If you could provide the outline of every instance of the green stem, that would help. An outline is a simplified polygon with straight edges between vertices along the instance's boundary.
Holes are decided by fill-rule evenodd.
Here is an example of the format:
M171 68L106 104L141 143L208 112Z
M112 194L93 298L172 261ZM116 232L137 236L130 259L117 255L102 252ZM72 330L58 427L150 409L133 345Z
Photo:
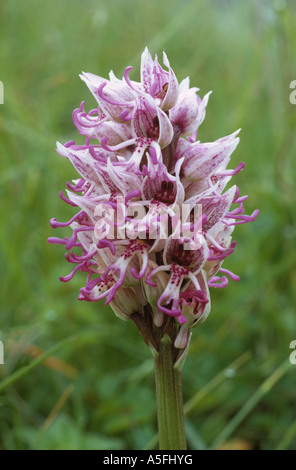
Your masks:
M154 354L156 389L159 438L159 446L160 450L186 450L186 444L184 422L182 387L182 381L181 370L174 368L175 358L175 349L172 340L166 333L160 340L158 354Z

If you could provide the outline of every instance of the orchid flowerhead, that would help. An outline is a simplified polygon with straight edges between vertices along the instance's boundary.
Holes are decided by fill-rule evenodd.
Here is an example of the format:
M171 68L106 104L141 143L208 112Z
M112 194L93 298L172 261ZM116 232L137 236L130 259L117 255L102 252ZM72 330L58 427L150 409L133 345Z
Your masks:
M210 92L202 98L197 94L198 88L190 88L189 77L179 83L165 54L161 66L156 56L154 60L146 47L141 59L141 79L138 83L130 78L132 67L127 67L120 80L111 72L108 80L90 73L82 73L81 78L86 84L96 100L96 107L87 113L83 104L73 112L73 121L80 135L84 136L84 143L77 145L72 141L65 144L57 144L58 153L69 160L79 174L79 178L67 184L66 195L60 193L61 198L77 211L68 222L62 223L52 218L51 223L53 228L70 226L70 236L63 239L52 237L48 242L65 245L66 259L73 267L71 273L60 278L64 282L69 282L77 271L86 272L86 284L80 291L78 299L93 302L104 299L120 318L136 320L140 316L147 324L159 327L172 320L176 328L175 347L184 350L188 342L190 328L205 320L210 312L210 289L226 287L230 279L236 281L240 278L224 267L224 262L233 253L236 243L231 238L235 225L253 221L260 211L255 210L252 215L245 215L243 203L248 196L240 196L237 186L229 186L231 178L244 168L243 162L234 169L228 169L231 155L239 143L238 131L212 142L196 141L199 128L204 120ZM195 218L195 207L201 209Z

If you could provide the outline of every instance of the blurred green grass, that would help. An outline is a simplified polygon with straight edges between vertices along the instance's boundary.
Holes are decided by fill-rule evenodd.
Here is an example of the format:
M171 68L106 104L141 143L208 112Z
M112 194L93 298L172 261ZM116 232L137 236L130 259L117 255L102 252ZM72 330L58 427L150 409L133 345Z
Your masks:
M250 194L246 205L249 213L258 207L262 211L256 222L236 229L237 249L226 265L241 276L241 282L231 284L227 289L212 291L212 312L207 322L194 331L190 353L184 368L184 402L205 388L206 392L187 416L188 441L191 448L210 446L231 420L274 372L290 354L289 345L296 338L295 309L296 304L295 143L296 107L289 103L289 83L296 78L295 54L296 50L295 5L294 1L217 0L111 1L71 1L17 0L0 2L0 80L4 83L5 101L0 107L0 172L1 215L0 248L1 298L0 337L5 347L5 365L0 366L0 380L32 362L29 345L47 350L64 338L76 333L77 339L57 354L61 366L60 371L44 363L0 394L0 449L141 449L147 445L156 432L156 412L152 360L132 322L120 322L103 303L87 304L76 300L85 275L77 275L71 283L63 285L57 277L69 273L62 247L47 244L46 239L54 233L48 224L51 217L68 220L71 210L60 201L58 193L75 175L73 168L54 151L56 141L79 140L71 120L71 112L85 99L88 109L95 103L78 76L83 69L105 77L111 68L119 75L127 65L134 65L133 76L138 77L140 54L147 44L153 54L165 50L179 80L189 75L192 86L199 86L202 95L213 89L206 117L199 134L202 141L212 141L241 127L241 142L233 156L233 168L241 161L246 161L246 169L234 179L243 194ZM282 447L296 450L295 365L291 367L249 411L227 438L246 441L252 448L271 449ZM248 360L236 370L227 365L249 350ZM219 379L211 388L206 386L218 375ZM71 375L66 364L76 369Z

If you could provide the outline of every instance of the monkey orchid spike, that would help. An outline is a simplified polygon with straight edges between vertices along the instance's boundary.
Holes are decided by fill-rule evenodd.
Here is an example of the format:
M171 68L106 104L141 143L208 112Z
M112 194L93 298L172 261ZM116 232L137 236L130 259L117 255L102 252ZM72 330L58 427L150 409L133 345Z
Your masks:
M70 236L63 238L49 237L49 243L65 245L65 258L73 268L69 274L59 277L62 282L69 282L78 271L86 273L86 281L79 294L78 300L94 302L104 299L118 317L124 320L132 319L152 352L155 364L159 441L161 449L186 449L182 396L181 369L187 354L192 328L206 319L210 312L210 289L223 288L230 282L239 280L238 276L223 266L237 245L232 239L232 233L236 225L254 221L260 211L255 210L252 215L245 215L243 204L248 196L241 196L237 186L226 188L233 176L238 174L246 165L242 162L233 169L228 169L231 155L239 143L238 130L213 142L202 142L196 138L205 116L210 93L200 98L198 88L190 87L189 77L179 83L164 52L161 66L156 55L154 61L146 47L141 58L141 79L139 83L130 78L132 67L127 67L121 80L110 71L109 80L84 71L80 76L96 99L96 107L87 113L84 101L73 113L73 122L85 141L81 145L72 141L57 145L58 153L70 161L80 176L67 184L66 195L60 192L60 197L76 211L67 222L59 222L54 218L50 221L52 228L71 227Z

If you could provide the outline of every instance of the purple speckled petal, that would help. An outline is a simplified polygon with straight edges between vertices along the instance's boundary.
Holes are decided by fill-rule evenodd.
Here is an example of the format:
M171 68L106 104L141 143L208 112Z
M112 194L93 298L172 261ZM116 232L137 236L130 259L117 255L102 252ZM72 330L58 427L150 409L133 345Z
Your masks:
M200 97L195 93L199 90L196 88L189 88L189 78L180 84L180 88L181 88L178 100L175 106L170 110L169 115L172 124L179 127L181 134L185 136L190 135L196 132L203 121L205 117L206 107L208 102L209 96L211 92L207 93L201 101Z
M147 94L149 94L151 89L152 84L153 62L151 55L147 47L146 47L141 57L141 80L144 90Z
M228 136L220 139L212 143L200 143L192 144L183 152L182 156L184 159L184 163L182 167L184 175L189 181L196 181L207 178L216 172L224 161L228 159L239 143L239 139L237 136L239 130Z

